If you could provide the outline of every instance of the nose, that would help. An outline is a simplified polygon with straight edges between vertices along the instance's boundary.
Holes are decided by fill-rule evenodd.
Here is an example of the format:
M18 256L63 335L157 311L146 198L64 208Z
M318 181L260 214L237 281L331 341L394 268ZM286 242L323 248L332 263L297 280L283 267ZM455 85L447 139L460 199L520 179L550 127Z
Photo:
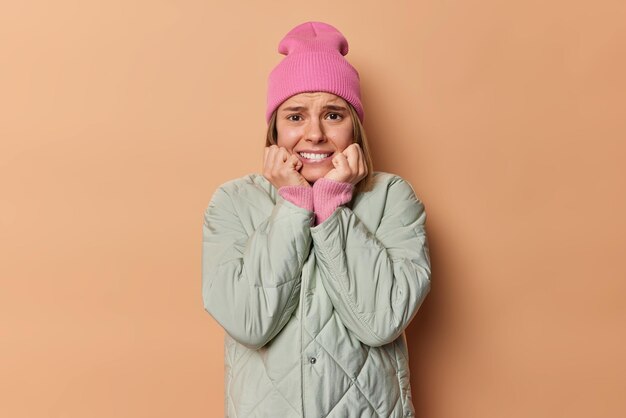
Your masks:
M305 134L305 140L314 144L320 143L325 141L326 139L322 123L319 119L311 118L309 123L307 127L307 130Z

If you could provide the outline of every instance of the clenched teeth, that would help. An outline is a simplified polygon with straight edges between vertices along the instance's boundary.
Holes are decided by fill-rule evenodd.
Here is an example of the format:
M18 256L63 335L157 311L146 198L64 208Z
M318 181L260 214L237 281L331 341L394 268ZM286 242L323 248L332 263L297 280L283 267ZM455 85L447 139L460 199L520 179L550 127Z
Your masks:
M322 154L312 153L308 153L300 152L302 153L298 153L303 157L309 159L321 159L326 158L332 154Z

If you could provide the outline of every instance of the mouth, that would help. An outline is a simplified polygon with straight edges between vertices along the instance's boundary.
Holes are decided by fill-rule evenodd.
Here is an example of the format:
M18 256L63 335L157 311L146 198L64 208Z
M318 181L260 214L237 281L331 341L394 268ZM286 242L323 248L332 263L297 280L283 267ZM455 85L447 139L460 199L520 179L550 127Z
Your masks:
M300 160L304 163L320 163L326 161L330 159L334 153L332 152L323 153L317 152L297 152L296 154Z

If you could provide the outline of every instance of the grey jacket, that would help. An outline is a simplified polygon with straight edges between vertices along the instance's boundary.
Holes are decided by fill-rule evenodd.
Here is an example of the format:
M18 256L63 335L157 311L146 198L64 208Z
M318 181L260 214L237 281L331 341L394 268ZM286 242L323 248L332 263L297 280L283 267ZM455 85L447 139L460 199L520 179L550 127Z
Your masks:
M204 214L202 262L202 290L204 307L225 330L225 409L227 418L276 418L307 417L324 418L405 417L414 415L409 378L408 355L404 331L430 290L430 262L425 227L426 216L424 204L417 198L410 184L398 176L376 171L373 190L356 195L350 203L340 207L320 225L312 226L314 214L283 199L261 174L252 174L223 184L216 190Z

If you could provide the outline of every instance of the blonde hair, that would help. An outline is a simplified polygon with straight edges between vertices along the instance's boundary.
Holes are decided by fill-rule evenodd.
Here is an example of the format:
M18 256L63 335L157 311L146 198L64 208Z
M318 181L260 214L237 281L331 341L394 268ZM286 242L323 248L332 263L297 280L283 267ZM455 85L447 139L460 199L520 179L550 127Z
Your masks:
M356 111L352 105L346 101L351 116L353 128L353 143L358 143L363 152L368 173L366 176L355 185L354 194L362 192L368 191L371 186L373 175L373 162L365 131ZM277 131L276 126L277 110L274 110L269 121L266 136L266 142L265 146L277 145Z

